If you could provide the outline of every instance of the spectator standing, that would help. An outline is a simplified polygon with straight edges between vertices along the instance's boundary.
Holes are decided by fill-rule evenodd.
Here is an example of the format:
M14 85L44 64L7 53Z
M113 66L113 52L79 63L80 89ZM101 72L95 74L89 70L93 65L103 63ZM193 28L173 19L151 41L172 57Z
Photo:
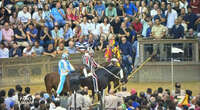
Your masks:
M83 92L84 104L83 110L91 110L92 102L90 97L88 93L88 89L89 88L85 87Z
M3 41L7 42L9 44L10 46L10 44L14 39L14 32L12 28L11 30L9 23L7 22L5 22L4 27L2 30L2 37Z
M178 16L176 11L173 9L172 10L171 4L168 4L167 7L167 11L166 9L165 14L167 21L166 20L167 25L166 23L168 30L169 28L169 33L174 24L175 20L176 18L177 20L177 16Z
M17 43L18 42L13 42L12 47L9 51L9 57L21 57L22 55L22 51L19 47Z
M157 15L158 4L154 4L153 8L150 12L150 14L153 18L156 14Z
M14 89L10 89L8 92L8 97L5 99L6 109L10 110L10 105L11 103L15 103L16 101L15 96L14 98L15 94L15 90Z
M127 40L125 37L122 37L121 40L122 41L119 45L119 48L121 52L122 60L122 65L124 69L125 71L126 69L126 76L128 76L132 70L132 66L133 52L132 46L130 42L128 41Z
M60 106L60 100L57 100L54 102L56 107L54 110L66 110L66 109Z
M161 20L161 24L165 26L166 24L166 17L164 13L162 13L162 10L158 8L157 11L157 15L155 15L153 19L154 19L154 22L156 18L159 18Z
M60 26L64 26L66 22L65 21L65 13L63 9L62 10L60 2L57 2L56 5L56 7L51 10L51 13L55 23L56 21L59 25Z
M43 47L39 45L39 41L36 41L34 44L33 48L32 48L35 54L35 55L40 56L42 55L44 51Z
M27 29L26 30L26 35L29 43L33 44L38 38L37 37L38 31L36 27L35 27L33 23L30 23Z
M84 102L84 96L79 93L80 91L77 92L72 94L71 96L69 97L68 104L69 105L69 109L71 109L74 110L75 109L75 106L74 106L75 104L74 103L76 103L76 109L79 109L79 110L84 107L85 104L85 102ZM76 97L75 97L76 94ZM76 98L76 99L75 98ZM76 101L76 102L75 101Z
M108 110L114 110L118 108L118 104L121 103L120 100L120 98L116 96L115 97L114 91L111 90L107 96L105 96L104 101L105 105L105 109Z
M8 48L6 48L4 43L2 41L0 44L0 58L9 58L9 52Z

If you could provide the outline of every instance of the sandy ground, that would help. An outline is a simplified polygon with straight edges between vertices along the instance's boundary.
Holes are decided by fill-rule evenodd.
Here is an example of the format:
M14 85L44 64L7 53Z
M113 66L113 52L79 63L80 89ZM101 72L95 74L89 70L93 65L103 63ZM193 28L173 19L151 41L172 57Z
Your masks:
M137 91L138 92L144 91L145 92L147 88L152 88L154 90L158 88L159 87L163 87L163 89L169 88L167 89L172 89L172 84L170 83L140 83L132 82L128 82L126 86L130 92L131 88L135 88ZM182 89L189 89L193 91L193 95L196 95L200 93L200 81L198 82L183 82L182 85ZM34 94L37 92L46 91L45 89L45 85L43 84L38 84L34 85L23 85L23 88L29 86L31 89L31 93ZM14 88L14 86L11 86L7 87L0 87L0 89L3 89L8 90L10 88Z

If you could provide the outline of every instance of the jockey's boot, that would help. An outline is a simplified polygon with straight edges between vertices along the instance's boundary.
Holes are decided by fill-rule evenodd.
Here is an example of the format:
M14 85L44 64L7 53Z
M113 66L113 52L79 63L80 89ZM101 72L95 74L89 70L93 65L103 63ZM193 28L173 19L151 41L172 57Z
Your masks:
M83 72L86 79L88 76L87 69L85 68L84 67Z

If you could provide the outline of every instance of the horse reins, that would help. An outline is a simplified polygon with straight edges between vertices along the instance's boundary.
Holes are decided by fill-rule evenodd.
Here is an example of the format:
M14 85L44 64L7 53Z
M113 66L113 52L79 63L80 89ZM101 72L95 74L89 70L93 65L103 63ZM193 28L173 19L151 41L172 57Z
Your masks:
M121 78L114 74L104 67L102 66L99 67L102 68L112 75L116 78L120 80Z

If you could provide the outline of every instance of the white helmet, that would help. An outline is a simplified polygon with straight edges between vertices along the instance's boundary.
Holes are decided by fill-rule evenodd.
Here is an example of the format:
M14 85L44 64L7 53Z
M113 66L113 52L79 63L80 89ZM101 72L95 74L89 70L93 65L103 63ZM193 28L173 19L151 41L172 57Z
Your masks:
M90 47L87 48L89 49L87 49L89 54L92 54L90 53L94 54L94 50Z
M62 55L62 59L68 59L69 55L70 54L64 53Z

